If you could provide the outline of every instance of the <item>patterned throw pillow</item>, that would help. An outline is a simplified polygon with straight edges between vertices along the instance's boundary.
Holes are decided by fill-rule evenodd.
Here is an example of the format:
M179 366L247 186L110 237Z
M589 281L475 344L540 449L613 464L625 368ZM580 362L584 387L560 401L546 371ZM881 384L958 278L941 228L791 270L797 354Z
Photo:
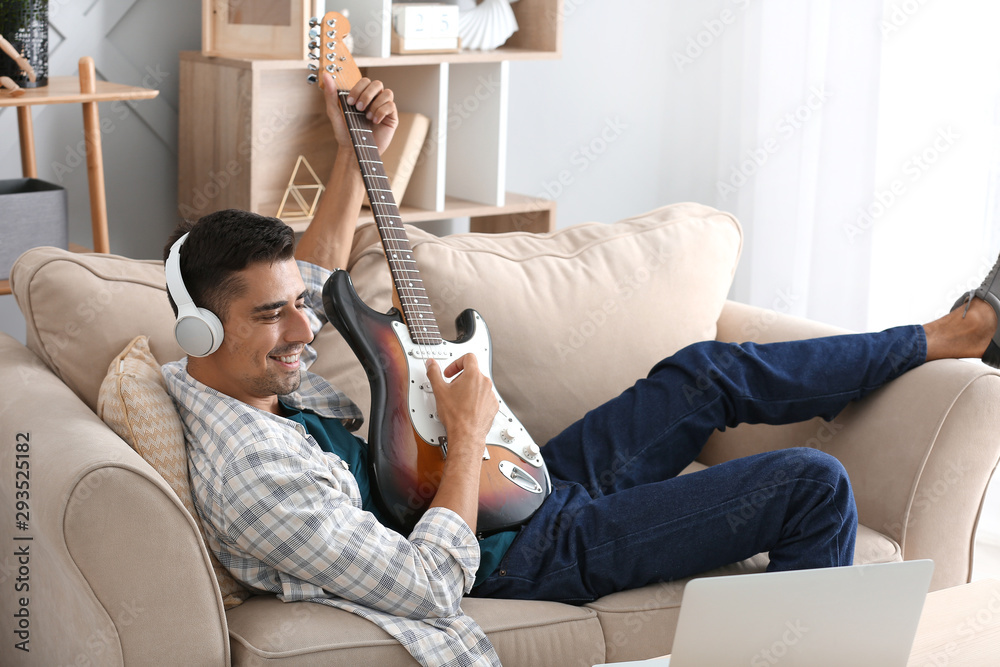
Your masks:
M107 425L149 463L164 479L176 494L186 509L198 523L204 540L204 530L194 508L188 474L183 424L167 391L158 363L151 353L147 336L137 336L112 362L100 388L97 407L97 412ZM250 592L232 577L210 551L210 557L226 610L237 606L250 596Z

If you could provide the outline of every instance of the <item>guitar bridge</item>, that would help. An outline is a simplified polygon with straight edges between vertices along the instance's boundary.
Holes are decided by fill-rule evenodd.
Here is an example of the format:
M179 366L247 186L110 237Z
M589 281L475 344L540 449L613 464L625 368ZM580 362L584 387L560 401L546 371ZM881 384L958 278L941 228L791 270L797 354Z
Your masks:
M511 481L523 489L531 493L538 494L542 493L543 489L534 478L525 471L516 465L507 460L500 462L498 467L501 473Z

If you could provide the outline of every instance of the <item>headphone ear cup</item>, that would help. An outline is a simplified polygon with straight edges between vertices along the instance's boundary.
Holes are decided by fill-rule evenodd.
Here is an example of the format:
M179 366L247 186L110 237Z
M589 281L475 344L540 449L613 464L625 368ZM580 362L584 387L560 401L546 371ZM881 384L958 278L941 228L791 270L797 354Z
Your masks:
M213 353L220 347L224 337L224 332L221 322L215 314L205 308L186 308L178 315L174 331L176 340L187 354L197 357L203 357Z

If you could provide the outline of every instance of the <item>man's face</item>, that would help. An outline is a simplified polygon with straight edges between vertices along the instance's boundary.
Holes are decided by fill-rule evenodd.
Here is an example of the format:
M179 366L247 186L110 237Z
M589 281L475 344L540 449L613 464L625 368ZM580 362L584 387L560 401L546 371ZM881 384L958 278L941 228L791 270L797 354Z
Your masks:
M265 410L277 411L277 396L297 390L300 382L300 354L313 337L303 310L305 287L295 260L272 263L256 263L239 273L245 287L243 294L231 301L223 326L225 335L220 349L206 358L189 360L189 370L200 381L228 395Z

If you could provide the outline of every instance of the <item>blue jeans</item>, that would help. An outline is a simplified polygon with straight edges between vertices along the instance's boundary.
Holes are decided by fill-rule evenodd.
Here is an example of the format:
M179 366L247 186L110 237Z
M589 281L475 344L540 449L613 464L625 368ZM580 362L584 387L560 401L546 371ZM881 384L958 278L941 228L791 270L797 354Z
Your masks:
M522 529L494 572L472 592L476 596L550 600L581 604L614 592L693 575L769 551L770 571L851 565L858 521L853 495L844 467L830 455L805 447L768 452L726 462L689 475L677 475L698 456L712 431L745 423L786 424L821 416L830 421L848 404L925 361L927 341L922 326L908 326L873 334L860 334L774 344L696 343L657 364L647 377L552 438L543 450L554 486L552 494Z

